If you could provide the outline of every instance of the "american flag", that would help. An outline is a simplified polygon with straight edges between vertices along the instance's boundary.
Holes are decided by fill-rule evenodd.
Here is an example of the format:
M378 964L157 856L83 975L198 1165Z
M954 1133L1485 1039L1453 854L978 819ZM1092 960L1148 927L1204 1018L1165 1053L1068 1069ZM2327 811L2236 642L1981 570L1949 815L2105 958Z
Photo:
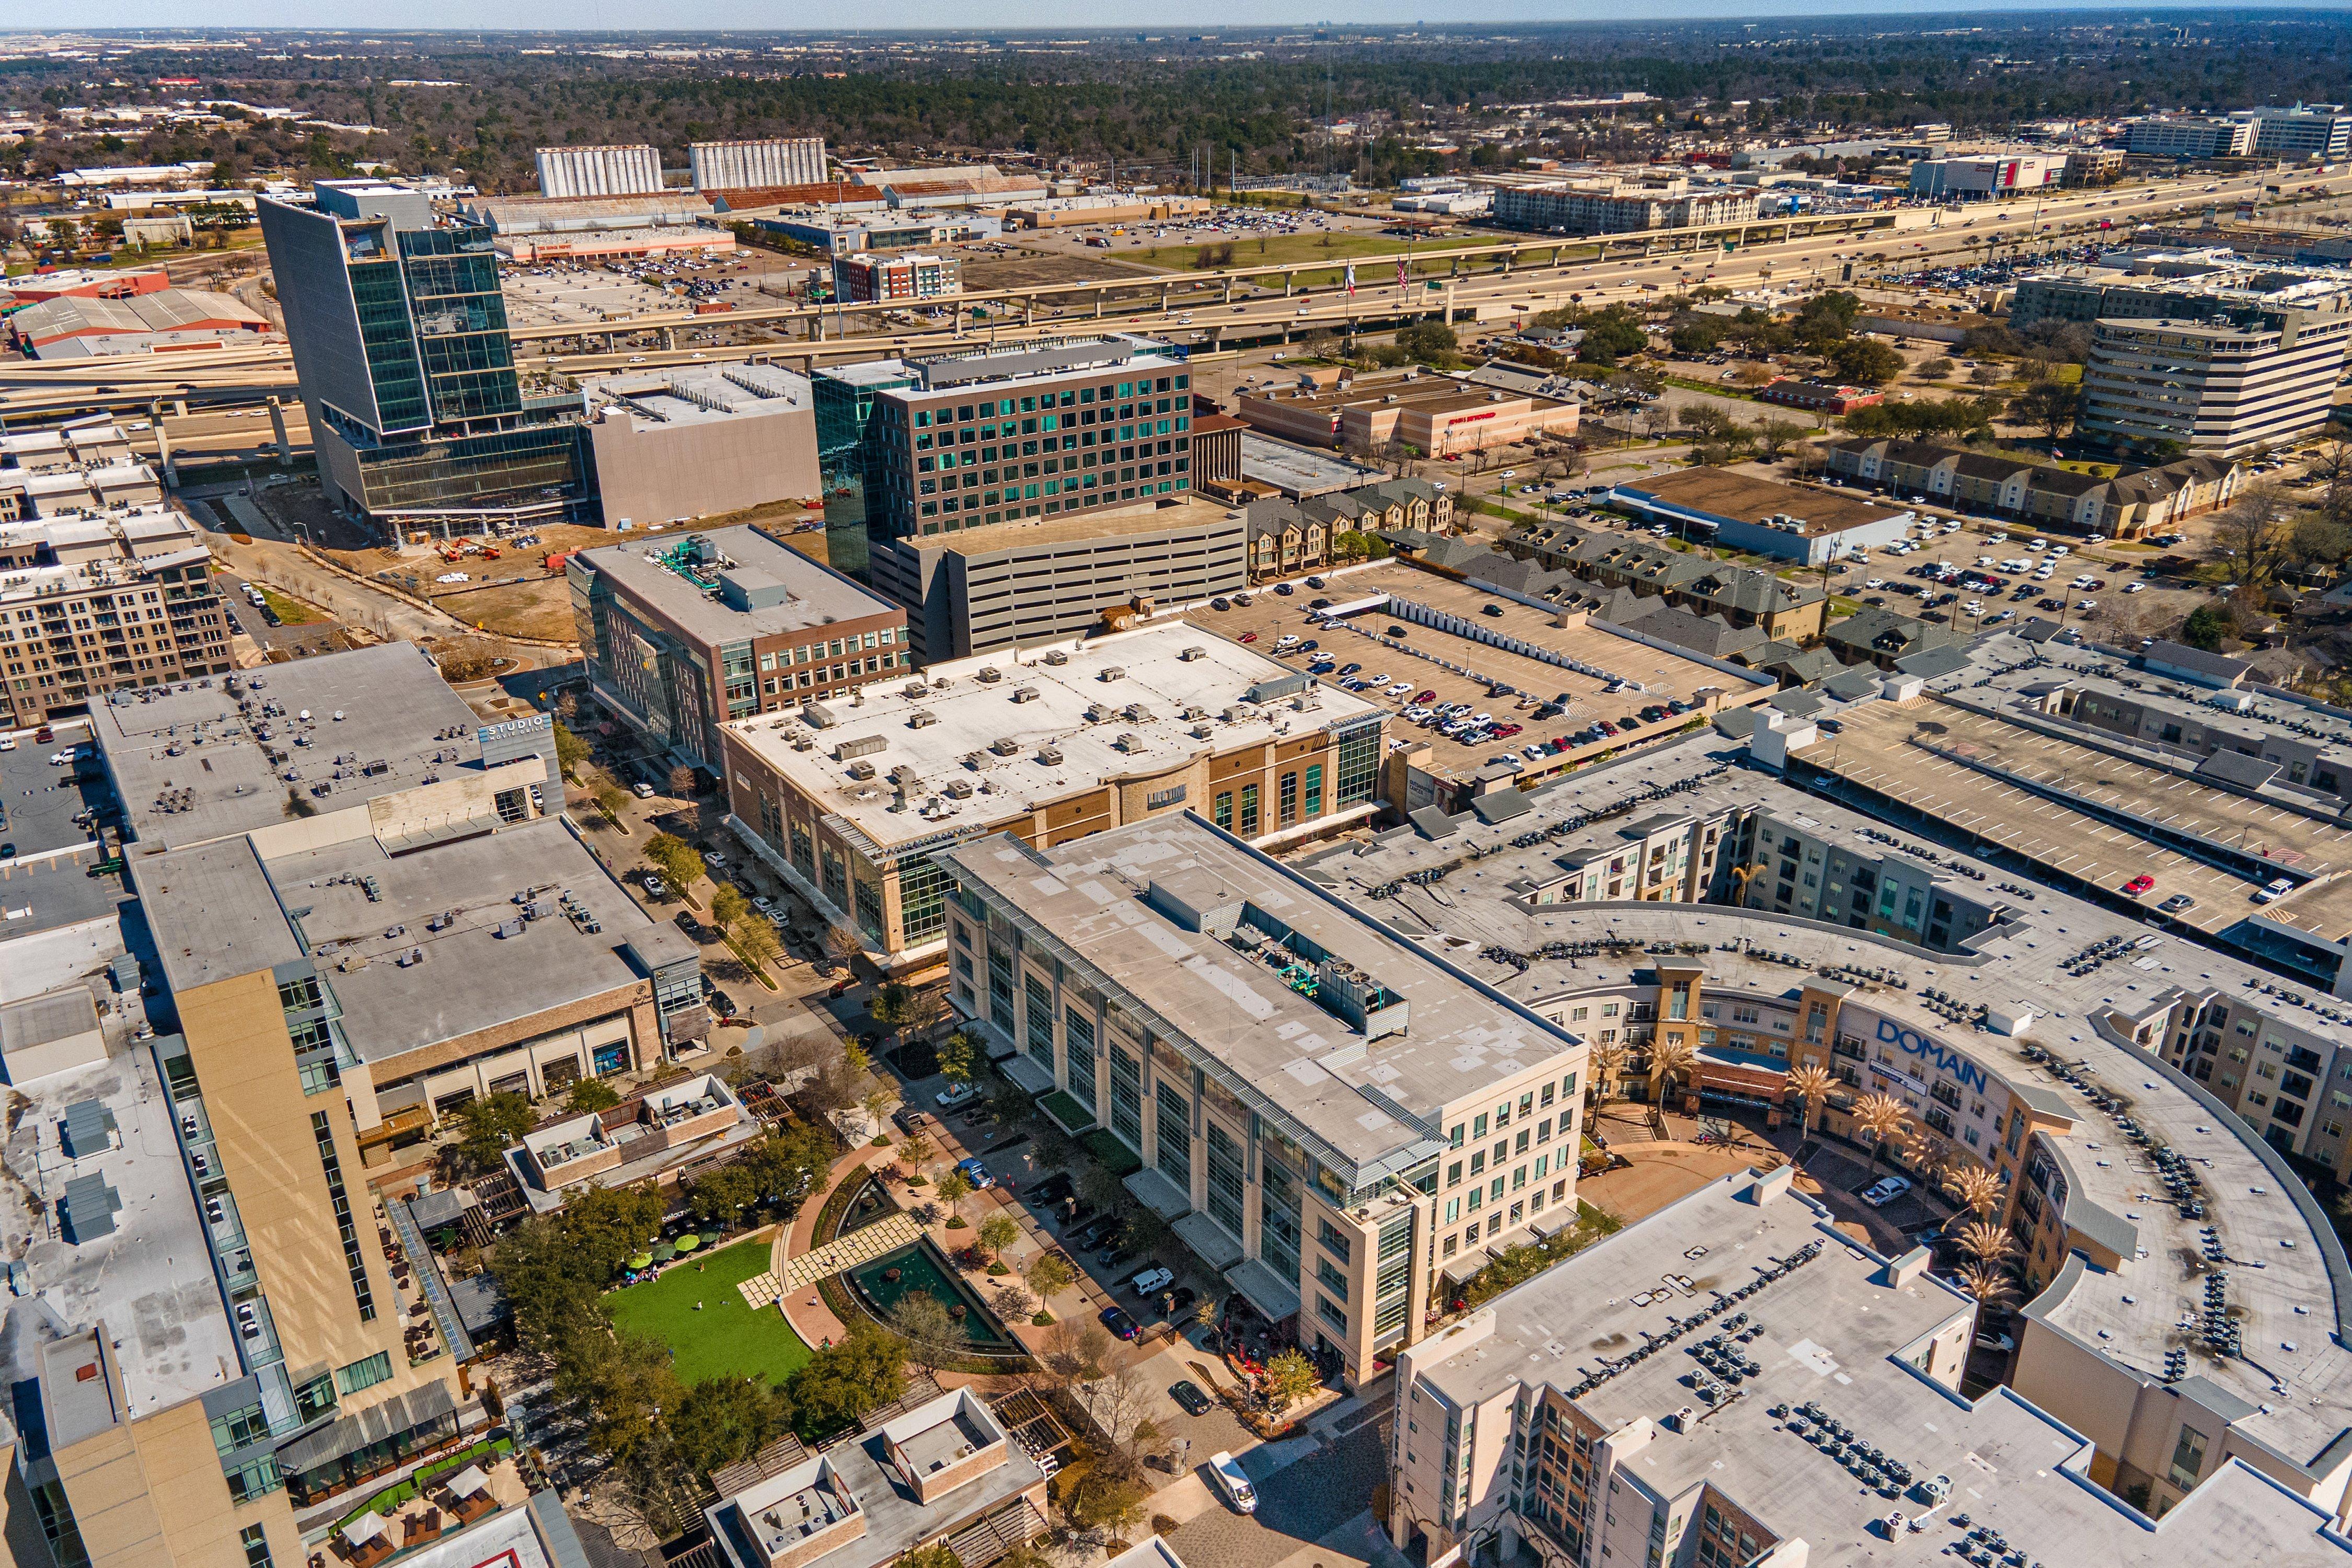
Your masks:
M1407 287L1407 262L1402 256L1397 262L1397 285L1401 290Z

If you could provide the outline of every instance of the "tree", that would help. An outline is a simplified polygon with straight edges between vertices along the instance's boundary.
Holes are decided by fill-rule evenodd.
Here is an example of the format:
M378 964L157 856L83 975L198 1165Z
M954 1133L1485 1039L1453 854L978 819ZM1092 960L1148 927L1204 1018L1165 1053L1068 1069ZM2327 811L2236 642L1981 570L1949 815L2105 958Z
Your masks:
M672 887L682 895L706 873L701 854L681 838L667 833L658 833L647 841L643 849L646 858Z
M2234 580L2248 588L2259 588L2273 583L2292 554L2294 531L2287 521L2293 504L2284 490L2274 482L2262 481L2244 487L2230 506L2215 515L2214 542L2215 558L2227 564Z
M868 1323L853 1325L843 1340L817 1351L793 1375L788 1386L798 1434L807 1440L826 1436L854 1423L863 1412L900 1397L905 1393L904 1348L893 1336Z
M1084 1383L1099 1379L1112 1347L1108 1333L1097 1323L1087 1318L1059 1320L1044 1333L1044 1353L1039 1359L1045 1371L1066 1383Z
M910 1549L896 1560L895 1568L963 1568L962 1561L943 1541Z
M1413 358L1443 368L1454 364L1458 358L1459 340L1451 327L1433 321L1410 324L1395 333L1395 342Z
M537 1118L527 1098L512 1091L499 1091L462 1106L455 1116L460 1134L455 1149L460 1159L474 1171L495 1168L503 1151L537 1123Z
M1649 1048L1649 1070L1660 1108L1666 1105L1675 1085L1696 1062L1696 1049L1686 1037L1672 1036L1655 1040Z
M977 1230L976 1239L993 1259L1000 1261L1004 1249L1019 1241L1023 1234L1018 1222L1008 1214L1001 1211L985 1217Z
M915 994L912 988L900 981L887 980L877 987L867 1006L868 1014L876 1022L895 1029L900 1025Z
M621 1095L602 1079L589 1078L577 1080L571 1086L566 1098L566 1108L575 1113L588 1113L608 1109L619 1103Z
M2226 609L2214 604L2209 603L2194 609L2185 620L2179 638L2188 646L2208 651L2219 651L2225 637L2234 635L2234 620Z
M688 765L679 764L671 769L667 778L668 793L674 796L684 798L691 797L697 793L695 770Z
M1987 1168L1976 1165L1961 1165L1948 1175L1946 1187L1966 1209L1985 1220L2002 1205L2005 1193L2004 1184L1997 1173Z
M865 952L864 940L848 926L837 923L829 926L824 935L824 945L833 958L845 965L850 964Z
M940 1046L937 1054L940 1072L953 1083L961 1085L973 1083L978 1070L978 1053L975 1042L969 1033L959 1030Z
M1627 1049L1621 1042L1607 1040L1591 1048L1589 1058L1592 1087L1596 1102L1607 1101L1627 1058Z
M1999 1226L1979 1222L1964 1226L1955 1238L1961 1250L1979 1263L1990 1265L1998 1263L2017 1250L2016 1243L2007 1231Z
M730 1229L739 1221L742 1211L757 1202L759 1195L756 1175L740 1161L731 1162L696 1179L688 1194L688 1205L698 1221Z
M522 1222L498 1243L489 1257L488 1268L509 1301L519 1341L525 1349L540 1354L551 1354L586 1336L605 1332L600 1293L605 1278L591 1278L555 1219L535 1216Z
M756 974L777 958L782 951L780 940L772 925L762 919L741 921L732 933L735 949L749 969Z
M757 1144L736 1163L747 1167L755 1179L759 1203L782 1217L791 1218L811 1193L816 1191L829 1174L836 1151L833 1136L823 1128L797 1121Z
M1058 1253L1044 1253L1033 1261L1024 1275L1024 1281L1041 1303L1049 1302L1053 1296L1068 1289L1076 1282L1076 1274L1070 1263Z
M710 907L712 923L723 931L730 931L750 910L749 900L740 889L730 882L717 885L712 897Z
M1831 363L1846 381L1865 385L1881 385L1900 374L1906 363L1900 353L1890 346L1867 338L1849 338L1834 345L1828 356Z
M553 725L554 743L561 771L568 777L574 776L579 763L586 759L590 752L589 743L561 721Z
M1754 429L1754 438L1759 456L1769 460L1778 460L1789 453L1790 448L1805 436L1807 427L1793 421L1778 417L1766 417L1759 420Z
M1825 1100L1835 1080L1825 1068L1817 1062L1807 1062L1790 1071L1786 1086L1799 1096L1804 1111L1800 1130L1810 1131L1815 1111Z
M1862 1099L1853 1109L1853 1121L1869 1136L1874 1143L1874 1164L1897 1139L1909 1120L1909 1112L1901 1100L1885 1092L1874 1092Z
M675 1408L684 1396L671 1366L668 1347L647 1336L618 1331L583 1334L559 1355L552 1384L557 1399L581 1407L586 1419L586 1438L598 1453L615 1458L625 1458L659 1440L661 1411Z
M934 1373L950 1360L963 1342L962 1336L944 1304L926 1290L910 1290L891 1308L886 1318L890 1331L904 1342L907 1359L927 1373Z
M745 1377L719 1377L693 1385L665 1417L680 1459L697 1475L705 1475L718 1467L750 1457L791 1428L792 1406L787 1394L761 1380Z
M2054 443L2077 417L2083 398L2079 384L2051 380L2035 382L2011 400L2008 412L2013 419L2042 428Z
M1293 1404L1310 1396L1320 1384L1321 1380L1313 1362L1295 1347L1278 1353L1266 1365L1266 1394L1270 1406L1278 1414Z
M631 796L608 778L598 782L592 787L591 795L598 809L610 818L617 820Z
M1087 1203L1098 1209L1109 1210L1124 1206L1131 1200L1121 1178L1106 1167L1091 1164L1079 1178L1079 1194Z
M963 1228L966 1223L961 1212L961 1202L975 1190L971 1180L962 1171L952 1168L941 1173L934 1186L934 1196L949 1207L950 1215L948 1229Z
M1971 1263L1958 1270L1954 1279L1961 1289L1978 1302L1980 1308L1998 1307L2014 1294L2014 1287L2008 1276L1996 1268L1981 1263Z
M667 1204L649 1184L617 1187L590 1187L570 1199L556 1216L556 1226L566 1246L572 1249L583 1277L600 1286L617 1274L627 1258L646 1249L659 1233Z

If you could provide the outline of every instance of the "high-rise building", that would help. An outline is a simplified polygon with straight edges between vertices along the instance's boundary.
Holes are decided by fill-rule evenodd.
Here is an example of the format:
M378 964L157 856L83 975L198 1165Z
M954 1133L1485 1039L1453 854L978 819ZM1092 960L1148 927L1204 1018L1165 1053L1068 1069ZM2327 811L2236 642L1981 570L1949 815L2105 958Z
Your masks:
M2102 320L2095 323L2078 429L2117 445L2162 443L2195 454L2227 456L2298 437L2326 424L2352 330L2352 312L2280 310L2242 311L2200 320Z
M800 185L824 181L826 168L825 144L822 137L704 142L689 143L688 153L693 185L698 191L724 190Z
M525 405L514 367L490 227L436 220L425 197L410 186L378 181L323 181L309 203L263 199L258 212L326 493L394 529L418 523L445 534L480 530L505 521L584 516L594 510L594 486L582 425Z
M2327 159L2341 158L2352 150L2352 116L2342 104L2297 104L2290 108L2265 107L2242 111L2237 117L2254 125L2252 150L2257 155Z
M664 187L658 150L649 144L545 147L535 150L537 171L541 195L555 197L606 196L657 193Z

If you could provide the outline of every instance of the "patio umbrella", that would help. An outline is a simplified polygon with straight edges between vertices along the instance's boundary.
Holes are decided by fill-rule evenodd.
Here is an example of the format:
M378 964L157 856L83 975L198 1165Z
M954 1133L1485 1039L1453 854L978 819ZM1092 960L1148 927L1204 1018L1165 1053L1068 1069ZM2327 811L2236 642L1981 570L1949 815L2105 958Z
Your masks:
M627 1260L627 1267L634 1269L640 1269L650 1266L654 1260L651 1252L640 1252Z
M449 1480L447 1484L453 1495L462 1497L488 1493L487 1477L479 1467L469 1465Z
M368 1542L388 1534L383 1517L369 1511L343 1528L341 1532L348 1545L354 1549L362 1548Z
M701 1239L698 1234L688 1233L679 1237L675 1243L675 1251L679 1254L690 1252L701 1245Z
M671 1243L665 1241L656 1244L652 1249L652 1258L657 1262L666 1262L676 1257L677 1249Z

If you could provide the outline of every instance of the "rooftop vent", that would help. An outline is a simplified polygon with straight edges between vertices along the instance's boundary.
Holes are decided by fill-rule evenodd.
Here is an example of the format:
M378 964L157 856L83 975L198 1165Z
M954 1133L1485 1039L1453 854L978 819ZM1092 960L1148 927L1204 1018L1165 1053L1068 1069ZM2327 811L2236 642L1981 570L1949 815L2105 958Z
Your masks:
M1068 652L1060 648L1052 648L1045 651L1042 656L1043 662L1049 666L1057 667L1066 666L1069 661Z
M983 684L995 683L1003 679L1003 673L993 666L981 668L976 673L976 679Z
M1206 657L1207 649L1202 646L1194 645L1186 647L1180 652L1180 660L1187 662L1194 661Z
M1060 748L1051 745L1040 746L1036 754L1038 762L1046 766L1055 767L1062 765L1064 760L1064 754Z
M1009 737L1002 737L991 742L989 750L999 756L1010 756L1017 753L1021 748L1019 742Z
M1012 695L1012 700L1016 703L1024 703L1038 700L1041 694L1038 689L1033 686L1024 686L1014 689Z
M922 681L915 680L908 683L902 689L902 695L911 699L919 699L925 696L928 689Z
M1088 706L1084 715L1087 722L1100 722L1112 716L1114 710L1102 703L1095 703Z
M918 729L929 727L938 722L936 715L928 710L917 710L908 714L908 727Z
M1131 722L1150 722L1153 717L1150 710L1140 703L1132 703L1122 709L1122 717Z
M968 779L957 778L950 781L944 787L944 793L950 797L958 799L969 798L974 792L974 785Z
M877 769L873 763L860 760L851 763L846 770L849 777L855 780L863 781L869 780L876 776Z
M1121 751L1131 754L1139 753L1147 749L1141 738L1131 731L1121 733L1115 742L1116 746Z
M1123 667L1109 666L1103 668L1098 677L1100 680L1107 683L1124 679L1127 673Z

